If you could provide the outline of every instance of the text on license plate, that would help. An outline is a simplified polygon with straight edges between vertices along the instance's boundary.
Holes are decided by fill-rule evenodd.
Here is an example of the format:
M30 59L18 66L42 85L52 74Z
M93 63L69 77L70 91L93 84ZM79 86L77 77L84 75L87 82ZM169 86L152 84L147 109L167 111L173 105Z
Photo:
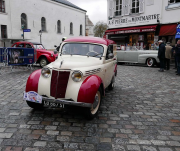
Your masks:
M44 106L57 107L64 108L64 104L55 103L53 102L48 102L44 101Z

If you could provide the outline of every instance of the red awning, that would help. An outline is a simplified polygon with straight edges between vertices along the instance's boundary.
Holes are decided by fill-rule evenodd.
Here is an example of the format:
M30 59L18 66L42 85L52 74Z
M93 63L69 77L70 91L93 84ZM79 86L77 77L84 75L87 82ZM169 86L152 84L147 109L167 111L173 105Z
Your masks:
M149 26L140 26L134 27L122 28L114 29L106 30L105 34L108 35L115 34L119 34L132 33L147 32L151 32L156 31L156 29L157 25L153 25Z
M176 34L176 30L177 24L170 24L168 25L161 25L160 29L159 36L163 36L174 35Z

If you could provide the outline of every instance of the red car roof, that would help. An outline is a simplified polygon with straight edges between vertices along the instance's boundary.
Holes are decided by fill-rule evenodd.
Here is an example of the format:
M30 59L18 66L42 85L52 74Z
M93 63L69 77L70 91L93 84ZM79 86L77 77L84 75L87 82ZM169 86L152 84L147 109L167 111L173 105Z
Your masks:
M97 37L73 37L75 38L70 38L65 40L64 42L83 42L94 43L107 45L107 46L111 44L115 44L115 42L111 40Z

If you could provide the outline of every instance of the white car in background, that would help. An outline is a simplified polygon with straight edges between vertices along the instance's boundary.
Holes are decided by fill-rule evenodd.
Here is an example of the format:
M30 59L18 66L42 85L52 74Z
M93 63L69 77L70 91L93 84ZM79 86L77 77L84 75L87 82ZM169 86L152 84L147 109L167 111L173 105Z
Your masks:
M137 50L118 50L117 53L117 61L120 63L134 63L145 64L149 67L153 67L155 65L159 64L159 59L157 58L158 54L158 50L139 50L135 49Z

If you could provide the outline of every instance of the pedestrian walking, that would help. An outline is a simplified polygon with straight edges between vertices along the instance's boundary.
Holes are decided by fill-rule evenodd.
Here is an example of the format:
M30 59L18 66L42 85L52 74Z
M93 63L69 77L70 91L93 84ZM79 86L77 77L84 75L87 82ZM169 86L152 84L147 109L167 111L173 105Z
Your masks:
M177 64L177 74L175 74L180 76L180 40L177 41L177 46L175 48L175 53Z
M160 61L160 70L157 70L160 72L164 72L164 68L165 68L164 64L165 60L165 45L163 41L161 40L158 41L159 46L158 53L158 57Z
M172 50L172 48L174 47L170 46L170 42L167 42L165 48L165 69L168 70L170 69L170 62Z

